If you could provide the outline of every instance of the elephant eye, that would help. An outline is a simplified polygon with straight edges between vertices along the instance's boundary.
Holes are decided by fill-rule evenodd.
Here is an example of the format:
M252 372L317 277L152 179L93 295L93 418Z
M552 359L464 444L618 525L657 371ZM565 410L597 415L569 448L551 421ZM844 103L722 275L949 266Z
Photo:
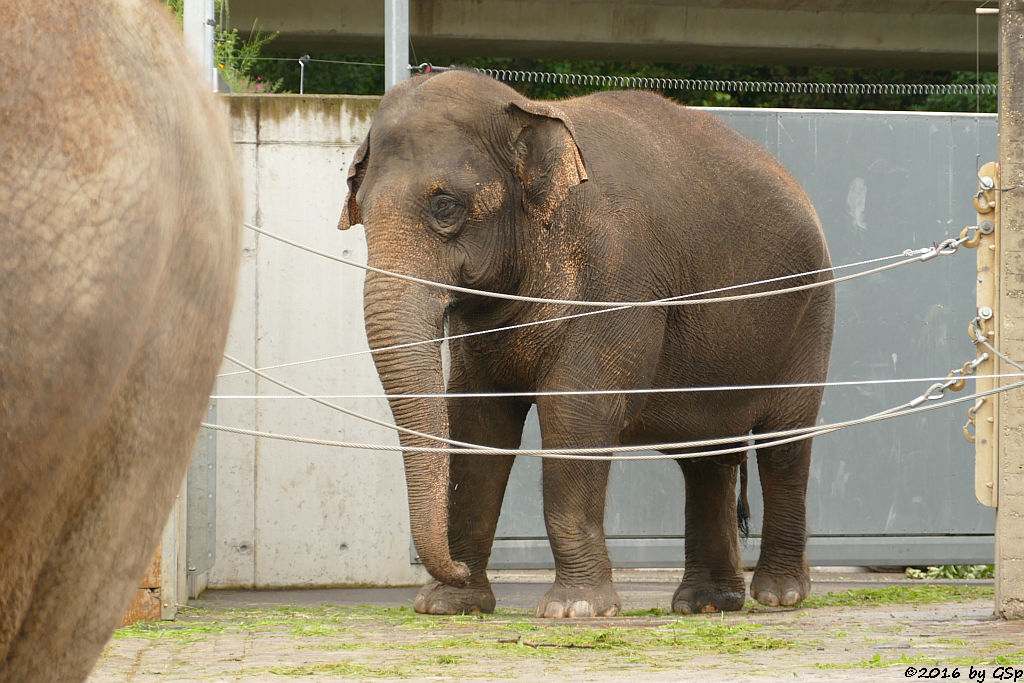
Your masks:
M430 198L429 210L431 227L436 231L447 236L453 236L461 226L463 213L463 205L456 199L448 195L438 194Z
M458 205L455 199L446 195L437 195L431 198L431 212L434 217L440 220L451 216L455 211Z

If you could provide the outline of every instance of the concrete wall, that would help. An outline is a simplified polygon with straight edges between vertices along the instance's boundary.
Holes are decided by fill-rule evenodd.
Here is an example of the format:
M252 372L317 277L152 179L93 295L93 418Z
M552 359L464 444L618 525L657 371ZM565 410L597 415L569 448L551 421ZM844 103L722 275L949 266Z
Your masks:
M974 69L978 59L985 71L996 67L996 17L974 15L974 7L983 3L962 0L729 0L489 0L418 0L409 3L410 30L418 61L437 60L439 55L462 57L485 56L574 59L611 59L678 63L842 65L864 67L941 69ZM262 30L280 33L271 47L296 53L337 52L353 54L382 54L385 3L360 0L306 0L301 3L284 3L273 0L232 0L230 26L245 34L257 20ZM311 68L332 68L321 63Z
M396 453L322 447L219 433L217 437L217 481L216 560L209 577L211 587L419 583L427 574L410 563L410 537L401 457ZM365 262L365 242L361 227L339 232L336 227L345 193L345 169L367 131L378 100L372 97L229 96L235 144L245 186L247 222L334 254ZM259 367L367 350L362 318L363 271L298 250L246 229L240 287L226 352ZM334 440L397 444L395 433L301 399L264 400L221 398L216 401L219 424ZM382 390L369 355L267 371L272 375L313 394L379 394ZM215 395L281 395L289 392L247 373L219 378ZM336 401L379 419L391 419L385 400ZM239 370L226 362L222 372Z

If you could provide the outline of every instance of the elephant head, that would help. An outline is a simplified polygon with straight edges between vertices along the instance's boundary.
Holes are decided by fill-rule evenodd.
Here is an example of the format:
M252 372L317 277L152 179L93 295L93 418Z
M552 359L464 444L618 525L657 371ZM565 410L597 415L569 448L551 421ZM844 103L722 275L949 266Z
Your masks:
M338 227L344 229L361 222L365 227L370 266L445 284L514 293L524 279L523 256L533 236L550 227L571 189L587 179L572 123L556 106L527 100L499 82L470 73L453 71L413 78L391 89L383 98L368 135L356 153L348 172L348 194ZM369 272L365 281L364 308L367 335L371 348L391 347L441 337L446 313L463 304L487 306L493 301ZM413 538L421 559L434 578L453 586L465 585L469 569L452 559L448 543L449 455L409 451L404 456ZM397 425L446 439L450 435L445 401L402 398L400 394L444 392L444 382L439 343L378 352L373 356ZM400 443L411 448L443 445L436 441L404 433Z

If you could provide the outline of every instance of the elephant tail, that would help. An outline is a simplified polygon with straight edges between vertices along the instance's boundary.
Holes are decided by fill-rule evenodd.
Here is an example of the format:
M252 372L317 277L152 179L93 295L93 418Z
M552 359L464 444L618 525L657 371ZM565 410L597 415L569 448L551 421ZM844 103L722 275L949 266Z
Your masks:
M749 538L749 529L750 509L747 494L747 484L748 480L747 459L745 458L739 466L739 477L740 489L737 504L737 514L739 531L743 539Z

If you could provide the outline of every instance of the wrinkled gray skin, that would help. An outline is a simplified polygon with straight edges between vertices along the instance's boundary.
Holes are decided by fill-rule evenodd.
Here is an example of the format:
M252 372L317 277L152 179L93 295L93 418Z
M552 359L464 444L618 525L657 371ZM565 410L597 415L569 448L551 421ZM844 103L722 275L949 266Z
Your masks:
M0 281L0 682L22 683L84 681L120 619L155 548L186 468L220 360L233 299L240 243L240 192L224 115L189 64L178 32L159 3L150 1L91 0L30 3L0 0L4 44L0 56Z
M825 268L831 265L820 225L806 194L771 156L709 115L639 92L608 92L560 102L532 102L485 76L455 71L409 79L388 92L349 171L349 192L339 227L364 223L371 265L448 284L546 298L616 301L649 300ZM449 392L540 391L814 382L825 379L833 326L833 290L830 286L747 302L633 309L452 341ZM426 613L490 612L496 604L485 571L513 456L440 456L416 451L405 456L411 523L417 551L434 578L417 596L415 610ZM815 424L822 393L817 389L704 393L639 394L536 398L544 447L550 449L667 442L765 432ZM613 615L619 611L603 529L608 463L543 461L544 516L556 566L555 583L539 602L537 616L558 617ZM740 609L744 601L735 498L738 457L679 461L685 477L685 574L671 606L678 613ZM445 317L456 334L581 312L570 306L510 302L442 290L368 273L365 288L365 320L370 346L376 348L441 337ZM764 605L796 605L808 595L805 498L811 444L806 441L756 451L765 504L762 549L750 592ZM431 434L498 447L517 447L530 401L509 398L432 400L392 398L391 407L397 424ZM437 344L378 353L374 356L384 388L392 394L441 392L445 388ZM402 434L405 446L436 445L429 440ZM791 286L829 277L823 274L787 281Z

